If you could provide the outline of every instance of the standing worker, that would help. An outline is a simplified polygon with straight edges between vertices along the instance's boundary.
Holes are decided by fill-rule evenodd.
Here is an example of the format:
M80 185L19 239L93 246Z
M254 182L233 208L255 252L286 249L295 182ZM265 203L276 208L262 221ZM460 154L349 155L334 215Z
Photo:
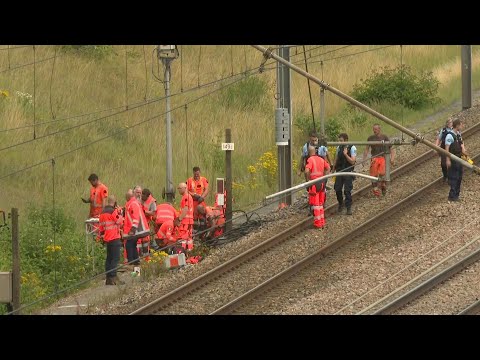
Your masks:
M369 150L371 149L371 154L370 175L376 177L383 178L380 182L380 189L378 182L372 182L373 190L373 194L378 197L380 196L380 190L383 196L385 196L387 192L385 177L386 170L385 157L383 145L366 145L365 151L363 156L363 160L367 159ZM381 133L381 129L379 124L373 124L373 133L375 134L368 137L367 141L389 141L389 137ZM390 148L391 153L390 156L390 162L393 167L394 164L395 152L395 148Z
M156 204L156 199L152 195L149 189L144 188L141 195L142 205L149 227L154 227L154 220L155 218L157 205ZM149 245L151 241L151 247L156 247L153 237L150 240L150 235L142 239L142 246L148 249L143 249L145 253L150 251Z
M351 204L352 206L352 197L351 193L353 189L353 184L354 176L336 176L334 187L338 203L338 213L341 213L345 205L347 211L347 215L352 215ZM356 160L357 150L354 145L342 145L337 147L333 171L340 172L353 172ZM344 142L348 141L348 136L345 132L338 135L338 142ZM342 187L345 195L345 203L342 193Z
M321 182L308 187L309 203L313 210L314 222L314 227L319 228L323 228L325 224L324 211L323 206L325 198L324 186L325 186L324 182ZM317 179L330 172L330 166L325 160L316 154L316 150L314 146L309 146L308 150L309 156L305 169L305 177L307 181Z
M129 189L126 194L126 198L127 202L125 206L124 234L128 235L125 246L127 252L128 262L136 266L140 265L139 255L137 249L138 234L147 232L149 229L145 215L141 206L135 197L132 189Z
M104 184L100 182L96 174L93 173L87 178L91 185L90 192L90 196L88 200L83 198L80 199L85 203L90 203L90 207L89 218L99 217L103 209L107 203L108 192L108 188Z
M107 198L107 204L100 215L99 222L99 232L100 236L107 247L107 254L105 264L106 280L105 285L120 285L125 283L117 278L117 267L119 262L120 256L121 238L120 229L123 223L123 218L116 207L116 198L112 195Z
M198 205L201 204L205 205L204 201L207 196L209 192L209 187L208 180L204 177L200 175L200 168L196 165L193 169L193 177L191 177L187 180L186 185L189 193L193 199L193 209L195 210Z
M459 119L453 121L453 130L447 134L445 138L445 150L460 158L464 155L468 156L460 133L463 128L463 121ZM463 176L463 167L460 163L453 161L448 157L446 157L446 165L448 172L448 180L450 184L450 189L448 199L450 201L459 201L460 188Z
M187 250L193 250L193 240L192 236L193 228L193 199L189 192L187 191L187 187L186 183L180 183L177 188L179 192L182 197L180 207L180 214L175 220L175 225L179 227L179 236L182 240L182 247Z
M445 149L445 139L446 135L450 132L452 132L453 121L452 119L448 119L445 126L440 131L436 139L435 146L439 146L443 149ZM448 175L446 163L446 156L442 154L439 153L439 154L441 158L441 166L443 177L443 182L446 183L448 182Z

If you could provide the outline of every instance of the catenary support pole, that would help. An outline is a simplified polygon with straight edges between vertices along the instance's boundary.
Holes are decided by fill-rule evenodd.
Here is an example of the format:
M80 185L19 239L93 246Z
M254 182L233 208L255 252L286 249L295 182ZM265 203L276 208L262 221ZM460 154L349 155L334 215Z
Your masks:
M388 124L415 139L415 142L420 142L455 161L472 170L478 174L480 174L480 168L456 156L425 139L421 134L413 132L409 129L402 126L389 118L367 106L328 84L306 72L302 69L294 65L273 53L272 51L264 47L257 45L253 45L251 46L260 51L268 58L272 58L281 63L287 66L291 69L300 74L311 79L314 82L338 96Z

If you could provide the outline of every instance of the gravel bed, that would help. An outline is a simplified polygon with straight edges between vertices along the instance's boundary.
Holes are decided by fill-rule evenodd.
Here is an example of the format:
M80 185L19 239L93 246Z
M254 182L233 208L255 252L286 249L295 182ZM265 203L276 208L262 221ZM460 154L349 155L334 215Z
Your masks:
M480 196L480 177L471 174L466 176L462 185L461 202L451 203L447 202L445 192L449 190L447 185L439 185L437 189L410 208L408 212L404 212L387 220L370 232L360 236L353 241L299 274L242 310L241 312L259 314L335 314L341 310L341 314L353 314L381 298L429 268L433 265L470 241L480 233L480 218L478 214L480 205L471 200ZM417 264L392 279L390 277L442 242L447 239L448 241ZM384 282L385 283L359 300L360 297ZM449 217L453 214L458 214L453 225ZM348 305L357 300L353 306L343 309ZM437 271L438 272L449 265L452 261ZM455 233L465 227L466 231Z
M389 192L386 197L378 199L367 196L355 202L352 208L354 212L354 216L336 215L327 218L327 226L325 230L319 231L314 229L308 230L295 239L287 241L284 245L272 252L271 256L263 255L251 262L254 266L237 278L228 278L231 285L225 286L226 295L230 298L231 287L235 288L235 293L239 288L238 284L242 284L246 279L253 282L244 285L248 288L252 283L256 284L272 274L276 273L312 251L318 249L363 221L399 200L420 187L441 175L439 161L436 159L426 163L423 171L428 171L427 177L425 173L415 176L403 177L389 185ZM107 303L100 303L88 309L88 313L99 314L123 314L128 313L185 283L213 268L305 218L305 210L301 205L305 204L305 199L300 199L295 206L261 216L266 222L261 228L234 242L212 250L210 254L199 264L168 272L150 281L140 282L129 287L125 294L121 294L118 298ZM401 165L430 149L424 145L420 144L416 146L402 146L397 148L397 155L396 166ZM467 127L474 123L480 110L476 104L475 107L457 115L464 119ZM357 179L354 184L354 190L369 182L363 179ZM327 205L335 201L335 194L330 190ZM467 146L472 153L473 141L467 139ZM199 313L193 307L186 307L190 313ZM219 291L214 297L219 298L223 296ZM431 134L426 138L433 139L435 134ZM449 191L445 188L444 199ZM258 275L255 269L262 269ZM462 196L466 197L466 193L462 191ZM365 166L363 172L369 171ZM217 289L222 288L217 283Z
M433 289L429 292L412 302L402 309L398 310L395 314L411 314L452 315L457 314L478 299L480 295L480 262L476 262L448 280Z

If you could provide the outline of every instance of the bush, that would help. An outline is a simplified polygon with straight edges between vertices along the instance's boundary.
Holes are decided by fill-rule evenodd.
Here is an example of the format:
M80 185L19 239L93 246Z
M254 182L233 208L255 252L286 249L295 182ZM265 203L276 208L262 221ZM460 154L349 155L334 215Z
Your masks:
M224 106L237 108L239 111L253 110L260 106L266 105L266 96L268 89L267 83L261 79L254 77L248 77L248 78L228 87L221 92L221 100Z
M294 126L296 126L301 131L302 137L308 138L310 133L314 129L314 125L313 120L311 115L302 114L298 114L294 119ZM317 131L320 129L316 129Z
M332 117L326 121L325 128L325 133L328 141L336 141L338 137L338 136L343 130L342 126L337 118Z
M431 105L437 104L440 100L437 96L438 88L440 83L434 76L432 72L422 72L418 75L414 74L412 70L409 66L404 65L391 69L388 67L383 67L380 71L374 70L368 79L360 79L360 84L355 84L351 95L359 101L369 104L381 102L389 102L393 104L400 104L407 108L415 110L421 109Z
M95 259L91 255L86 253L85 234L77 232L74 220L66 215L61 209L56 209L55 214L50 208L37 208L31 207L26 215L25 220L20 223L19 232L21 271L21 298L22 304L27 304L55 291L66 288L94 274L93 269L93 261L95 261L96 272L103 271L106 252L99 243L92 242L89 248L95 247ZM0 231L0 251L4 256L0 256L0 271L9 270L11 266L11 230L5 230ZM44 306L48 303L44 302L37 305ZM52 242L55 233L55 244ZM28 312L34 308L27 308ZM56 299L52 297L50 302Z

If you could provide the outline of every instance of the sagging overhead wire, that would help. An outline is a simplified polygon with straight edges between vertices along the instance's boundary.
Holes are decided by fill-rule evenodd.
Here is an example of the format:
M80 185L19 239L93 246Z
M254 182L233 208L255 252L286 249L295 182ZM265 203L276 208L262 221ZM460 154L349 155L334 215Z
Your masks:
M82 145L78 147L62 153L52 156L47 159L34 164L15 171L0 177L0 180L4 179L8 177L27 170L31 169L35 167L51 161L52 158L55 159L65 156L89 146L131 129L155 119L167 113L168 112L163 112L146 119L129 126L128 128L123 128L119 130L113 132L105 136L95 140ZM212 94L236 83L245 79L241 77L225 85L214 89L209 92L198 97L174 108L170 110L171 112L181 108L192 103L200 100ZM251 69L250 72L247 76L251 76L259 72L255 72ZM129 110L123 110L124 112Z
M121 105L123 106L119 106L107 109L95 111L87 113L79 114L61 118L36 124L37 127L43 125L45 125L61 121L68 120L76 119L87 116L120 109L124 109L125 105ZM244 75L244 71L236 73L232 76L228 76L220 79L215 80L211 82L203 84L199 87L194 87L187 89L182 92L178 92L170 95L170 98L189 92L194 91L214 85L220 82L225 81L237 76ZM141 105L147 105L153 103L164 100L166 96L152 98L147 100L147 104L143 101L137 102L136 103L128 104L129 110L135 109ZM24 129L34 126L30 124L13 128L5 129L0 130L0 133L5 132ZM276 69L273 67L272 68L268 68L265 70L271 70ZM121 111L111 115L119 114L125 111ZM259 67L253 69L250 71L254 71L259 69Z

